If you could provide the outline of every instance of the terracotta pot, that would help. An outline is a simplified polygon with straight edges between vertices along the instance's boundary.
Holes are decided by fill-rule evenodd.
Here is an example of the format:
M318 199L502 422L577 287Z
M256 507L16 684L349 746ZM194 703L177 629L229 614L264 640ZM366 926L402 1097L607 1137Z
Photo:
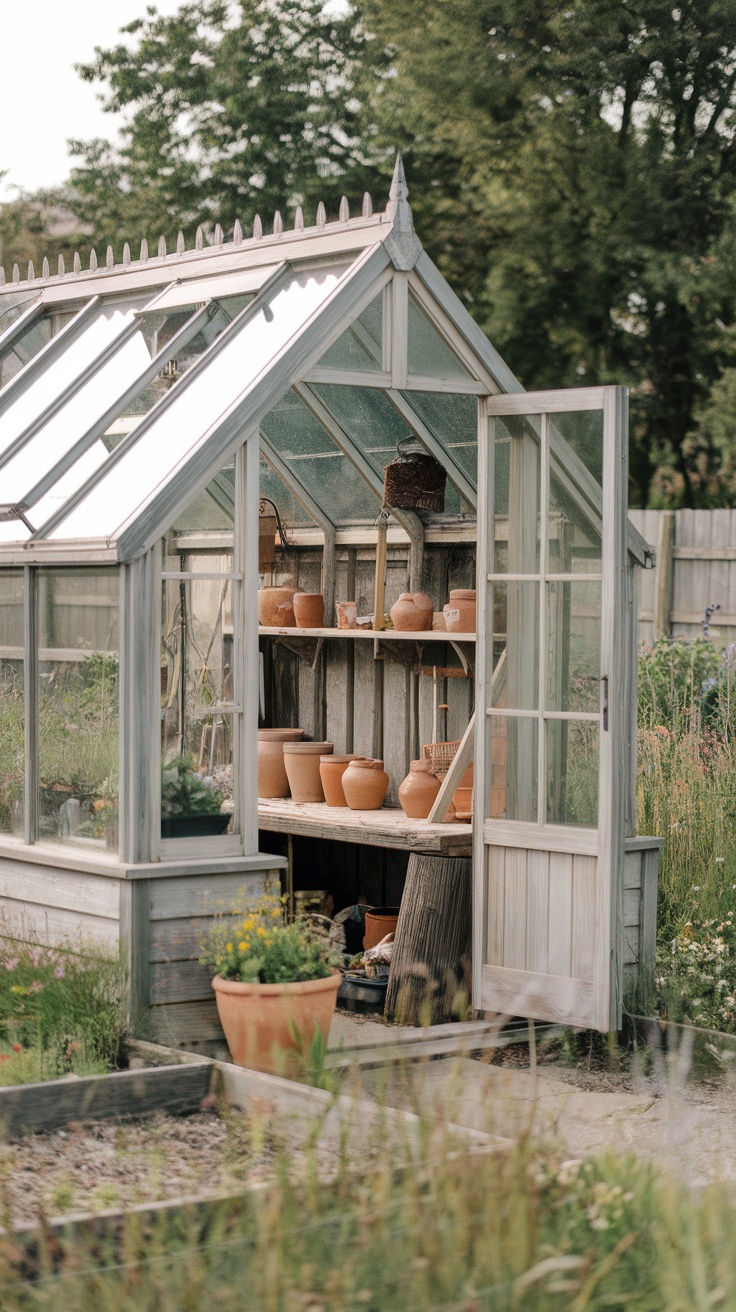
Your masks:
M258 614L259 624L265 627L296 627L296 623L293 606L294 588L285 587L271 587L260 589L258 593Z
M335 602L337 623L339 629L355 629L357 626L357 605L355 601Z
M348 755L328 755L320 757L320 775L324 793L324 798L327 805L334 807L348 807L342 785L342 777L350 761L369 759L356 754Z
M365 916L365 932L363 940L364 951L375 946L389 933L395 933L397 923L399 915L399 907L377 907L368 909Z
M472 820L473 773L473 765L472 761L465 771L458 786L453 795L453 802L458 820Z
M281 1075L302 1073L317 1029L321 1030L326 1043L342 975L336 971L327 978L295 983L276 984L242 983L215 976L212 982L221 1024L234 1062L238 1065Z
M450 590L449 601L442 610L445 616L447 632L475 633L476 629L476 590Z
M322 594L308 593L298 593L294 594L293 603L296 625L300 628L321 628L324 624L324 598Z
M418 819L426 819L441 787L441 781L428 770L430 763L425 759L410 762L410 771L399 787L398 794L400 804L407 817Z
M398 631L424 631L432 629L433 615L433 601L427 594L420 592L411 593L406 592L401 594L390 610L390 614L394 627Z
M289 792L289 784L284 764L283 745L285 741L297 741L303 736L303 730L297 729L276 728L258 730L258 768L257 791L259 797L268 798L287 797Z
M320 756L333 754L334 744L325 742L284 743L284 762L293 800L302 803L321 802L325 801L320 774Z
M348 808L355 810L371 810L380 808L385 798L390 778L383 768L383 761L368 758L355 760L348 764L342 777L342 785Z

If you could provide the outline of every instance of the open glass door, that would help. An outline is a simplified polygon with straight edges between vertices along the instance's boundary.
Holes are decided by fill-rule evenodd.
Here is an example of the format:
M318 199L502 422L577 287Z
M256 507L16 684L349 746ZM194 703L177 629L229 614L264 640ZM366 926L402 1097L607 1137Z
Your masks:
M478 605L474 847L474 1002L475 1008L605 1030L619 1028L621 1013L625 735L624 697L626 646L623 617L626 558L627 398L624 388L604 387L489 397L482 402L479 434Z

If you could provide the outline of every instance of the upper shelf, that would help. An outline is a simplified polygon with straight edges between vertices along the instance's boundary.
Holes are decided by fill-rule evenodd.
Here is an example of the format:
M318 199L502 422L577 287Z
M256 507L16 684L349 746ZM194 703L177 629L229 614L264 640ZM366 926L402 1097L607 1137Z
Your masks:
M265 636L364 639L383 639L420 642L459 642L476 643L476 633L459 633L440 630L409 631L361 629L307 628L259 626L259 634Z

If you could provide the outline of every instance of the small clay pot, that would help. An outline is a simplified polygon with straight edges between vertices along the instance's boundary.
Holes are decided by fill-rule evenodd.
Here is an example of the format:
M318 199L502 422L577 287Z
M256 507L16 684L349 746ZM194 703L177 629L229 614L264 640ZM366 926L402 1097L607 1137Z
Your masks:
M284 744L284 764L290 787L292 797L295 802L309 803L325 801L320 774L320 756L332 754L335 745L325 742L293 742Z
M258 730L258 749L257 794L263 798L276 798L289 796L289 784L284 765L283 744L287 741L297 741L303 736L303 730L297 729L276 728Z
M335 602L336 608L336 613L337 625L339 629L355 629L357 626L357 605L355 601L349 601L339 602Z
M456 813L456 818L461 821L472 819L473 778L474 774L472 761L465 771L456 790L453 795L453 803Z
M320 775L324 793L324 799L328 806L346 808L348 804L346 800L342 785L342 777L350 761L369 759L356 754L346 755L325 755L320 758Z
M366 910L365 919L365 931L363 941L363 946L365 951L375 946L389 933L395 933L399 915L399 907L375 907Z
M296 623L293 606L294 588L284 586L282 587L271 587L260 589L258 593L258 614L259 624L265 627L296 627Z
M398 794L400 804L407 817L415 819L426 819L440 790L441 782L429 769L430 762L425 759L410 762L410 771L399 787Z
M407 592L401 594L390 610L390 614L395 630L400 631L424 631L432 629L433 615L433 601L427 594L420 592L411 593Z
M383 767L383 761L368 758L354 760L347 765L342 777L342 785L348 808L355 810L371 810L380 808L385 798L390 778Z
M443 608L447 631L451 632L474 633L476 629L476 591L468 589L450 590L449 601Z
M297 628L321 628L324 624L324 598L322 594L296 592L293 598L293 607Z

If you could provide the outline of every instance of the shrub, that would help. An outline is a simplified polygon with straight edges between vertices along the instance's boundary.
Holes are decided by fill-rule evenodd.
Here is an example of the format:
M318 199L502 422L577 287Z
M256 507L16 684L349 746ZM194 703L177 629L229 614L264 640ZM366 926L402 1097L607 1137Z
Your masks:
M736 1033L736 926L733 912L729 911L724 919L688 922L667 947L661 946L658 952L656 978L659 1010L668 1020L686 1022L727 1033Z
M175 758L162 768L161 814L165 817L182 816L209 815L219 813L225 797L224 793L219 789L212 777L197 769L194 757L190 755L183 755Z

